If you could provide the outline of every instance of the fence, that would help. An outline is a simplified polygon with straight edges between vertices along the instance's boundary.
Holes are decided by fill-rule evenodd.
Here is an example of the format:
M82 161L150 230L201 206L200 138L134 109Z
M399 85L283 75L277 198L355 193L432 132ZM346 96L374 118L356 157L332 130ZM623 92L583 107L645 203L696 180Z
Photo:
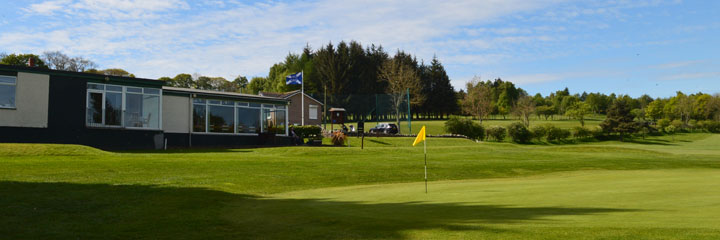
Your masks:
M326 109L321 110L326 111L332 108L341 108L345 109L345 122L356 122L360 121L373 122L392 122L397 120L410 122L411 108L409 101L411 97L406 93L394 95L388 94L363 94L335 95L311 94L312 97L321 102L324 102ZM329 112L324 115L324 122L329 123Z

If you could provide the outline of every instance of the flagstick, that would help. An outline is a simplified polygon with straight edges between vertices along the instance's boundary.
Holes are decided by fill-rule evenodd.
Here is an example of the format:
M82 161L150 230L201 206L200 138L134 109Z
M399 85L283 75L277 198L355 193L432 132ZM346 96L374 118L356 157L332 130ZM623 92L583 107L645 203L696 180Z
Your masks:
M425 168L425 185L426 195L428 191L427 180L427 157L426 144L426 140L427 139L423 140L424 146L424 150Z
M302 70L301 73L301 102L302 108L301 106L302 116L301 125L304 126L304 112L305 114L304 108L305 104L304 106L304 70Z

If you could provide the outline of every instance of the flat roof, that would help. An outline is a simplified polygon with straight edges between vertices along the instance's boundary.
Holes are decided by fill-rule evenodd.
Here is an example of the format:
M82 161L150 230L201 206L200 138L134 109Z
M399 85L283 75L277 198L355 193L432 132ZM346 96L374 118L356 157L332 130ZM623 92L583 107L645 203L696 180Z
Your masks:
M60 76L76 77L93 80L102 83L104 82L116 84L121 84L125 83L130 84L140 84L157 87L164 85L164 81L152 79L120 76L98 74L92 73L78 72L59 70L47 69L36 67L32 67L0 64L0 71L7 71L20 72L44 74Z
M193 89L187 88L183 88L163 86L163 93L195 94L204 97L215 97L235 99L245 100L264 101L281 102L287 104L288 100L284 99L284 98L265 96L250 94L239 93L231 92L226 92L210 90Z

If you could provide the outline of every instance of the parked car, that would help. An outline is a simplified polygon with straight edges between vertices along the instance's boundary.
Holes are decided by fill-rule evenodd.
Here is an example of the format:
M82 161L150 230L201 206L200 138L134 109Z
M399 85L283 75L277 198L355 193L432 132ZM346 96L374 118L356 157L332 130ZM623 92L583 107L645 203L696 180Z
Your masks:
M398 132L398 128L396 124L390 123L381 123L376 126L370 129L369 132L372 133L378 133L393 134L397 134Z

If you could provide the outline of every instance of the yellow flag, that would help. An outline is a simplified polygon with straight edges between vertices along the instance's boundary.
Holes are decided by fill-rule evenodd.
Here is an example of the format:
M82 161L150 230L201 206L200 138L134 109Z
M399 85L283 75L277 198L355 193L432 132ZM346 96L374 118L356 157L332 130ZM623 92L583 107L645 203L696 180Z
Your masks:
M425 128L425 126L423 126L417 136L413 144L413 146L414 146L423 141L425 141L426 137Z

